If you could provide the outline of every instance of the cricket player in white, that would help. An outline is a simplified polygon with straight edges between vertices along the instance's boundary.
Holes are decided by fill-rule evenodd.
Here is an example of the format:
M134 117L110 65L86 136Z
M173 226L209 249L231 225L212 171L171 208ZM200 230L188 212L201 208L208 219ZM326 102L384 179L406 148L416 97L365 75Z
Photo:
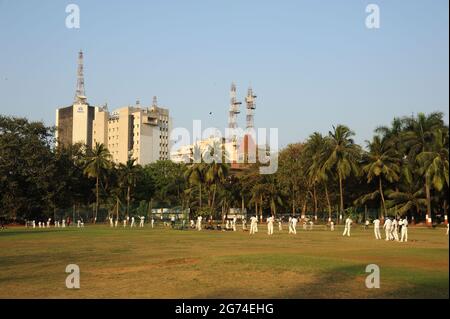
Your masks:
M66 227L65 223L65 219L63 219L62 222L62 228L65 228Z
M257 218L254 216L253 215L250 219L250 233L249 231L250 235L251 235L255 234L256 230Z
M375 237L377 240L382 239L380 232L380 221L378 218L373 221L374 227L374 231Z
M140 216L140 222L139 227L142 228L144 227L145 216Z
M153 230L154 226L154 221L155 221L153 217L152 216L151 223L151 227ZM191 219L191 224L193 224L193 222Z
M256 216L255 219L254 229L254 233L257 233L258 231L258 216ZM261 219L262 221L262 216Z
M332 220L330 223L330 230L333 231L335 230L334 223Z
M386 236L385 240L388 241L392 239L391 236L392 221L388 218L387 217L383 226L383 227L385 230L385 236Z
M201 231L202 227L201 229L202 217L203 216L198 216L197 221L197 230L200 231Z
M289 234L293 233L292 228L292 217L289 217L289 218L288 222Z
M352 221L350 217L348 217L345 221L345 226L343 234L343 236L344 236L348 235L346 236L350 237Z
M296 235L297 234L296 230L296 226L298 222L298 219L294 216L292 219L292 233Z
M282 219L280 218L278 222L278 227L279 231L282 231Z
M232 223L232 227L233 231L236 231L236 227L237 217L234 217Z
M34 219L32 222L32 227L35 228L36 228L36 223Z
M408 240L408 222L406 216L404 219L400 221L401 229L401 242L407 242Z
M273 229L274 217L272 216L268 218L267 219L268 235L272 235L273 233Z
M244 217L242 220L242 227L243 231L247 229L246 226L246 220Z
M115 226L113 224L113 218L111 217L109 217L110 224L110 228L111 227Z
M395 218L392 223L391 231L392 235L395 240L395 241L399 241L398 228L398 222L396 218Z

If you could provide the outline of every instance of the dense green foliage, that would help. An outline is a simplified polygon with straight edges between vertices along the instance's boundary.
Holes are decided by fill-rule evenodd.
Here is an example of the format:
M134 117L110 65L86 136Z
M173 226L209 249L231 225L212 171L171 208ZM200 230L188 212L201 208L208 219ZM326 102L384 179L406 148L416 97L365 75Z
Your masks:
M90 207L90 216L94 222L100 211L118 217L147 212L153 208L166 207L190 208L192 213L223 217L230 208L240 208L259 215L278 214L320 215L333 218L337 216L368 209L377 212L380 216L409 214L419 220L428 215L433 216L446 214L448 206L449 174L449 131L440 112L392 120L392 126L377 128L372 140L362 147L354 142L354 131L343 125L337 125L325 136L315 132L303 143L291 144L279 152L279 169L274 175L260 175L258 165L249 166L244 170L232 170L228 165L215 162L184 165L163 161L141 167L130 160L125 164L115 165L107 149L99 144L88 150L82 145L74 145L68 148L54 147L54 130L38 122L30 122L26 119L0 116L0 216L18 220L51 216L59 209L76 210L80 207ZM207 156L214 158L213 147Z

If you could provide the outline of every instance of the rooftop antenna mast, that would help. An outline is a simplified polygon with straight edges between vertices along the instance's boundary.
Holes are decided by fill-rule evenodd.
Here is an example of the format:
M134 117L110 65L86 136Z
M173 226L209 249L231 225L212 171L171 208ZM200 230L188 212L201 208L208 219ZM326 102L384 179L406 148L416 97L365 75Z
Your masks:
M75 97L75 102L81 102L85 100L86 100L84 82L84 74L83 57L83 53L80 49L80 51L78 55L78 60L77 79L77 83Z
M230 103L229 118L228 127L231 129L237 129L238 125L237 124L237 116L240 112L239 107L242 103L238 101L237 102L236 91L236 87L235 83L231 83L230 98ZM233 136L233 140L237 137Z
M249 87L248 92L248 93L245 99L247 107L246 123L247 121L246 128L249 129L253 129L254 127L254 114L256 107L255 99L257 98L256 94L255 96L251 87Z

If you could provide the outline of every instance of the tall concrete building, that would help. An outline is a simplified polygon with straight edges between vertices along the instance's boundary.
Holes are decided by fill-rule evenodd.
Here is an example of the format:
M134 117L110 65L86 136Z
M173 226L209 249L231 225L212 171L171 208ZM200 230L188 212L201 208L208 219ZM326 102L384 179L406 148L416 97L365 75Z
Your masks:
M78 62L78 76L76 93L73 105L56 109L56 137L58 145L69 145L77 143L81 143L90 148L101 142L107 147L115 163L126 163L129 157L136 159L136 163L143 165L160 160L170 160L170 143L169 136L172 125L169 110L158 106L156 97L153 98L153 104L149 107L141 107L138 101L135 106L127 106L110 113L106 107L95 107L88 104L84 89L83 60L83 53L80 51Z
M85 99L81 99L70 106L57 109L56 112L56 139L58 145L69 145L77 143L81 143L91 147L92 145L92 126L95 112L95 108L89 105Z
M97 108L95 114L95 118L93 122L93 127L92 144L98 143L102 143L107 147L116 163L125 163L129 157L136 159L137 163L143 165L160 160L170 160L170 143L169 136L171 130L172 124L168 109L163 108L156 106L156 98L153 104L149 108L141 107L138 102L135 106L127 106L110 113L104 108Z

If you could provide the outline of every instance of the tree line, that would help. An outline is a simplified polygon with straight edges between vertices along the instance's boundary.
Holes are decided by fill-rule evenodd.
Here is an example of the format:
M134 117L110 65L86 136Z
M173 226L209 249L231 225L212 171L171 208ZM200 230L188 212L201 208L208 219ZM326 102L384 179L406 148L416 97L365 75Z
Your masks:
M176 164L170 161L161 161L144 166L138 165L131 158L124 164L115 164L104 145L96 144L91 149L79 144L63 147L55 147L55 128L46 126L41 122L31 122L24 118L0 116L0 216L12 220L52 217L63 209L67 212L89 208L92 222L110 216L120 219L132 215L148 215L153 208L172 207L189 208L193 216L202 215L223 218L231 208L238 208L252 214L265 215L291 214L305 216L321 216L334 219L364 210L375 211L378 217L405 215L420 220L447 215L449 182L449 130L442 113L433 113L393 119L391 125L378 127L374 132L373 139L360 146L354 140L355 133L345 125L333 126L326 136L316 132L310 135L306 141L289 145L279 152L279 170L273 175L260 175L258 163L236 170L221 162L186 164ZM207 150L213 158L214 148Z

